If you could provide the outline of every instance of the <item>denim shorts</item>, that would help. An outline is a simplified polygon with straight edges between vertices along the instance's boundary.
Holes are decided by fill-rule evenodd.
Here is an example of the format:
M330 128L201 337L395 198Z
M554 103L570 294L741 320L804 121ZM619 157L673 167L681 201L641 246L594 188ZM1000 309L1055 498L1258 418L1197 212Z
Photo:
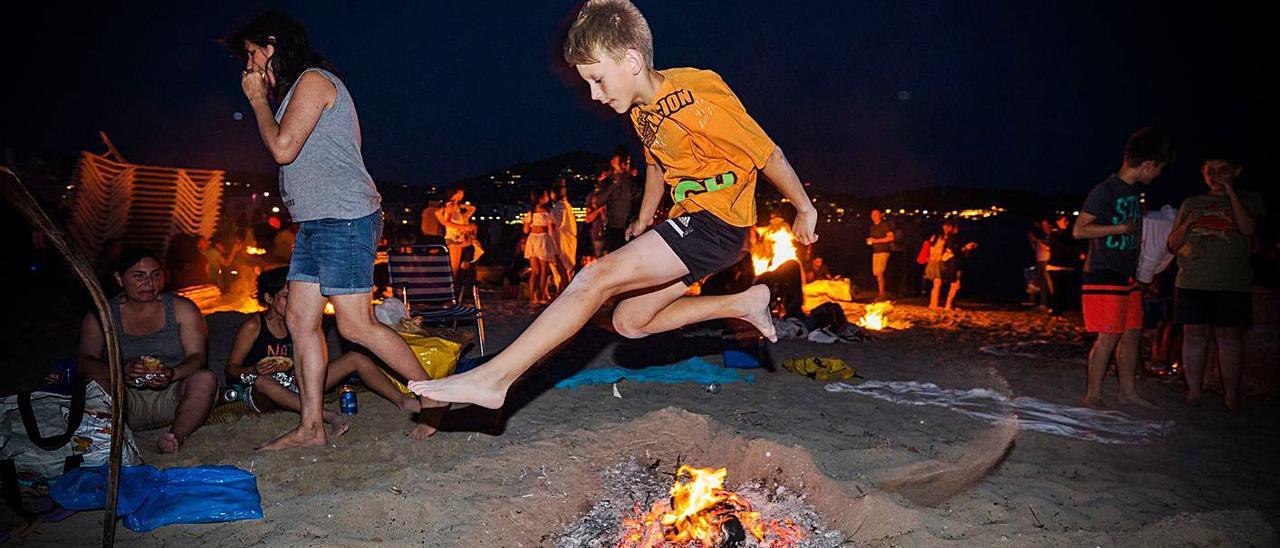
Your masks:
M374 289L373 272L377 245L383 229L382 211L378 210L371 214L357 219L341 219L327 218L301 222L294 242L288 280L319 284L322 296L369 293Z

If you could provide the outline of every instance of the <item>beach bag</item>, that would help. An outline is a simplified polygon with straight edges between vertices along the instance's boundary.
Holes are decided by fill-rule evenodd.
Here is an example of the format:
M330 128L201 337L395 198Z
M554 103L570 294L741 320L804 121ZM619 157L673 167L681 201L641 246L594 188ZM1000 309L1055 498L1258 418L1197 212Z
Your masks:
M110 451L111 423L111 404L105 392L97 383L77 384L68 394L43 391L28 392L0 398L0 481L4 502L19 515L31 517L53 510L46 494L48 481L82 465L101 465L108 461ZM125 425L122 461L133 465L141 462L130 432Z
M69 395L39 391L0 398L0 462L11 461L15 472L28 473L43 479L53 478L78 465L100 465L108 462L112 429L110 398L97 382L87 382ZM141 460L128 425L121 425L124 431L123 463L128 464L140 464Z
M921 265L925 265L929 262L930 248L930 242L927 240L922 243L922 247L916 258L916 262Z

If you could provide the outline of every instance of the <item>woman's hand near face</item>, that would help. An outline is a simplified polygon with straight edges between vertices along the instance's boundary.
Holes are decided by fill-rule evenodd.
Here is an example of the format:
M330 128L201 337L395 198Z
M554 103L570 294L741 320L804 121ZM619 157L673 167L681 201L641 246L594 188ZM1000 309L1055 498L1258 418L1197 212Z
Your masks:
M245 70L242 75L242 89L247 99L251 102L257 99L265 100L267 93L267 84L265 71L251 70Z

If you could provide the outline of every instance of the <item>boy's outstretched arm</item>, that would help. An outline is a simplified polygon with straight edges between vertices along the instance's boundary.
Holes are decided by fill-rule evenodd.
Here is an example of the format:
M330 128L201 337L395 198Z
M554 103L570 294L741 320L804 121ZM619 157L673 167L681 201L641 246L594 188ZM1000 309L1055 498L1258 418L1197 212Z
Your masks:
M785 157L780 147L776 147L770 155L762 171L765 176L796 209L797 215L793 225L793 230L799 243L805 245L812 244L818 240L816 229L817 212L804 189L802 184L794 170Z
M665 183L663 177L663 170L655 164L646 164L646 171L643 195L637 219L627 229L624 237L628 240L637 237L652 225L665 188Z

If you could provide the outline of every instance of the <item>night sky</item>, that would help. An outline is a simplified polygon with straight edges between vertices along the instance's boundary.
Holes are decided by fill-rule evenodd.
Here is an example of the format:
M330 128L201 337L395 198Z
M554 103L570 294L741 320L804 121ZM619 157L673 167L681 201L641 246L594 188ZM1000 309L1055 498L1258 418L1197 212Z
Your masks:
M717 70L793 162L802 179L819 188L865 195L935 185L1021 188L1049 193L1081 193L1115 169L1127 133L1152 123L1172 130L1181 154L1165 188L1197 190L1198 153L1208 143L1230 138L1250 150L1253 187L1274 178L1275 85L1264 85L1264 73L1273 71L1277 39L1260 12L1237 6L1173 7L1182 3L990 2L639 2L654 32L657 67L692 66ZM72 154L81 149L100 150L96 130L105 129L130 161L260 172L274 171L239 87L240 64L214 41L261 8L283 8L307 26L314 48L337 65L356 101L364 132L364 155L370 170L379 182L442 183L507 165L579 149L606 153L617 143L634 143L625 120L588 101L585 85L560 60L560 34L575 4L563 1L505 2L470 1L368 6L322 2L165 4L6 10L7 105L0 143L24 153Z

